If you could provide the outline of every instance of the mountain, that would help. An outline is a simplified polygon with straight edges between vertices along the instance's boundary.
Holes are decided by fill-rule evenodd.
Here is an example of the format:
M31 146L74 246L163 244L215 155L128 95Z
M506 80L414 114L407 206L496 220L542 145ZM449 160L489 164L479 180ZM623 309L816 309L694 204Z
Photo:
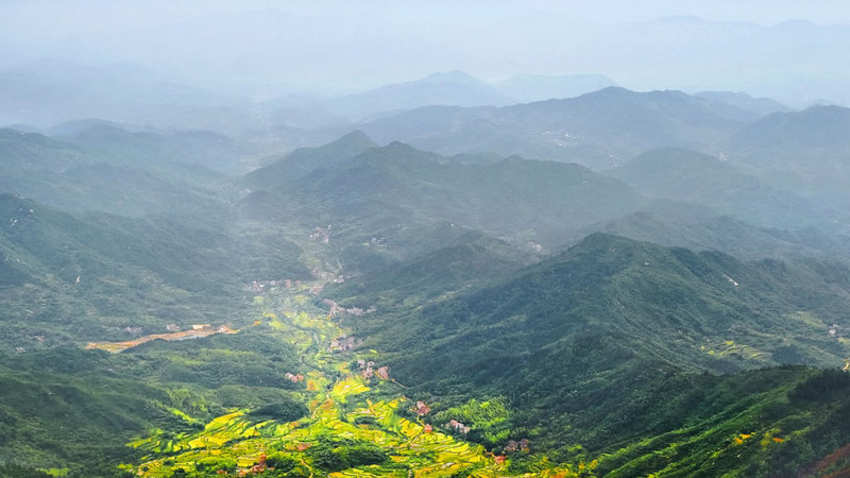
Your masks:
M223 200L223 195L214 189L216 184L222 181L221 173L182 162L194 156L199 160L216 147L201 136L193 139L186 138L174 140L156 134L121 132L113 135L109 146L89 136L79 136L70 127L63 130L73 138L54 138L35 133L23 133L8 129L0 130L0 191L9 192L35 199L42 203L75 211L101 211L133 216L164 213L193 212L212 209ZM122 142L127 137L136 139L138 134L146 139L130 144ZM78 123L82 135L91 127L87 121L87 126ZM102 126L110 131L116 131L115 126ZM103 123L97 122L95 128L101 127Z
M516 246L475 231L470 231L443 241L439 248L390 265L359 278L334 287L331 294L336 297L356 297L358 302L367 301L371 306L382 308L400 296L410 303L420 302L456 293L460 290L470 290L493 280L497 277L504 277L536 261L538 255L532 250Z
M764 180L783 188L796 191L801 195L824 204L828 204L838 210L845 210L850 204L850 198L846 186L850 176L850 142L847 138L850 133L850 109L836 106L819 106L796 112L775 113L744 127L729 139L727 147L729 158L750 168Z
M596 74L575 74L558 76L536 75L516 75L495 85L507 96L523 103L546 100L556 98L571 98L602 89L608 87L615 86L614 81L604 75Z
M308 148L300 148L273 162L246 175L243 181L251 187L259 189L266 189L301 179L317 169L332 168L338 164L350 159L377 145L363 133L359 131L355 131L323 146Z
M753 260L769 258L778 259L809 257L844 259L850 258L850 251L845 235L825 233L817 228L794 228L789 230L756 226L741 220L695 204L666 200L654 200L637 212L605 223L590 226L576 234L576 239L567 243L571 246L593 232L600 232L627 237L636 240L652 242L670 247L683 247L699 251L710 250L723 252L742 259Z
M130 167L115 166L107 163L95 163L78 166L61 172L18 173L0 178L0 190L35 199L47 205L77 212L98 211L140 217L151 214L173 213L188 213L208 210L222 201L211 191L176 180L166 179L147 171Z
M798 367L740 372L776 364L817 363L830 367L842 365L849 351L847 341L828 330L846 330L849 325L837 312L850 301L848 268L825 262L784 263L775 261L742 262L723 254L664 247L596 233L564 253L527 268L480 289L435 300L405 304L404 285L396 285L395 303L383 295L382 312L354 319L355 335L364 339L364 347L384 350L397 380L409 386L408 393L438 402L437 424L452 417L473 424L468 436L497 446L509 437L525 437L537 447L554 447L559 458L599 457L598 476L644 476L664 469L715 476L734 470L748 470L751 477L779 471L791 472L807 467L841 447L847 430L835 414L849 406L840 393L816 399L818 388L834 377ZM746 454L727 447L740 434L778 444L791 435L813 447L804 459L788 446L746 448ZM508 407L500 420L486 421L475 411L485 403ZM343 297L348 288L333 297L351 306L367 307L374 297ZM834 391L850 385L846 375L834 371L837 382ZM704 462L707 456L733 456L740 458ZM650 458L659 452L672 454L661 462ZM705 371L735 373L715 376ZM808 413L812 420L794 421ZM505 438L493 438L507 429Z
M624 163L626 159L650 149L662 147L682 147L700 150L712 150L742 125L739 119L743 112L734 107L675 91L634 92L622 88L611 87L574 98L553 100L495 108L427 107L375 120L360 127L364 132L378 141L400 140L428 150L445 153L492 151L505 155L517 154L528 158L575 162L594 168L605 169Z
M754 115L760 117L779 112L788 112L790 108L770 98L761 97L757 98L742 92L718 91L702 91L694 95L700 97L713 101L727 104Z
M3 160L0 164L0 170L5 175L12 175L29 170L35 171L44 170L56 171L83 164L90 161L84 151L74 145L47 137L37 133L29 133L7 128L0 129L0 156Z
M850 109L838 106L815 106L799 112L776 112L742 129L731 140L734 150L743 153L768 148L798 153L802 151L814 149L846 153L850 146L850 140L847 135L850 130Z
M395 142L383 147L370 149L355 157L326 169L319 169L292 182L278 184L265 193L257 191L242 201L243 208L256 211L253 217L284 217L307 218L314 226L332 224L343 231L353 228L372 236L380 235L381 229L396 224L433 224L447 222L522 241L533 240L549 246L557 244L563 235L585 225L612 218L634 211L641 204L642 198L619 181L598 174L578 165L510 158L497 161L467 163L416 149L401 143Z
M116 465L142 460L146 451L126 445L151 430L159 430L173 438L195 432L203 421L227 413L235 408L260 409L270 403L280 406L294 403L293 385L286 377L286 372L306 373L291 345L275 337L248 329L240 335L221 335L173 342L155 341L119 354L62 347L8 354L0 352L0 417L5 425L0 435L0 477L49 477L47 471L73 477L127 477Z
M424 348L419 354L407 352L397 363L412 382L464 377L463 364L469 367L532 355L542 350L556 349L582 335L602 336L640 356L669 363L685 369L725 371L804 360L829 366L843 364L848 345L825 333L832 323L848 326L837 311L850 297L846 266L811 259L790 263L767 260L746 263L719 252L694 252L681 248L670 248L596 232L563 253L520 271L492 286L411 313L409 317L376 316L360 325L365 336L385 350L397 350L413 339ZM739 344L724 355L706 354L706 350L723 345L727 339ZM494 373L493 379L510 370L489 367L478 374ZM425 355L441 358L424 360Z
M188 131L158 132L147 130L135 131L114 123L100 120L81 120L58 125L51 129L57 138L107 158L116 163L130 164L152 169L159 168L167 171L177 165L186 165L221 172L236 172L240 167L240 158L249 153L233 140L220 134L208 131Z
M792 192L773 187L755 176L746 173L733 164L701 153L679 149L661 149L643 153L620 167L610 171L611 175L631 185L646 196L689 202L713 209L721 214L736 217L757 225L793 229L816 225L831 224L833 218L841 216L842 212L823 207Z
M449 105L464 106L499 105L511 103L511 99L494 86L460 71L452 71L443 73L436 73L415 81L388 85L364 92L341 97L329 102L328 108L338 114L347 116L353 119L362 119L376 114L416 108L431 105Z
M156 217L132 219L102 214L94 214L78 217L8 194L0 195L0 255L6 283L0 292L5 312L1 320L7 329L0 344L4 348L67 344L107 338L127 340L138 336L141 332L162 330L169 324L204 323L237 310L243 298L242 286L257 276L290 275L294 278L309 277L309 272L298 261L299 247L279 237L236 237L227 228L197 220ZM261 265L252 260L258 252L264 258ZM42 336L43 342L33 342L33 335Z
M126 75L78 75L69 67L68 79L96 81L79 89L109 96L111 78L124 96L66 98L51 114L89 98L95 111L104 104L145 106L97 119L77 119L49 127L0 130L0 477L147 478L406 476L523 477L840 477L850 473L850 259L848 140L841 138L845 111L835 107L766 113L770 102L728 93L635 92L612 86L576 97L505 106L493 100L505 90L456 72L349 97L352 115L369 114L358 130L323 101L288 97L243 107L203 99L148 109L147 93L167 99L139 73L138 91L124 91ZM237 122L238 137L205 130L165 129L133 121L142 111L175 121L205 112L189 124ZM513 83L540 92L600 78L517 78ZM700 20L669 19L669 32L693 36ZM16 82L10 92L30 91L23 101L39 109L36 91ZM402 112L381 110L389 104L416 105L431 104ZM46 89L65 78L45 74ZM333 136L332 143L291 150Z

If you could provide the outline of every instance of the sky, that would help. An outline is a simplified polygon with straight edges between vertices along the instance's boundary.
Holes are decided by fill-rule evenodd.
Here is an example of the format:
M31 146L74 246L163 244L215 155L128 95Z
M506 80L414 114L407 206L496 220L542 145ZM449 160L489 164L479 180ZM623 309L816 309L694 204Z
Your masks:
M264 95L290 91L337 94L420 77L436 71L462 70L490 81L524 73L542 74L601 73L626 86L638 89L668 88L754 90L758 93L793 97L802 80L818 87L807 96L830 95L847 76L845 54L850 43L850 1L731 0L577 1L529 0L519 1L430 0L426 1L250 0L232 1L210 0L99 0L77 1L43 0L0 0L0 69L46 59L93 65L119 63L147 68L170 79L215 90Z

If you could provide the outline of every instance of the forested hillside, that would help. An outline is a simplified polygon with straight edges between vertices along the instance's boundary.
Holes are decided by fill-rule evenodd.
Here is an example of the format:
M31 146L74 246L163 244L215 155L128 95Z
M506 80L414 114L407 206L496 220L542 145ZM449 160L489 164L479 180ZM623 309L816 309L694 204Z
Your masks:
M848 215L846 111L836 105L794 110L774 100L729 92L631 91L602 75L526 75L490 82L454 72L328 96L268 97L281 86L269 81L249 104L149 105L164 86L138 92L140 101L185 129L94 118L0 129L0 477L130 478L291 477L583 478L604 477L844 477L850 473L850 226ZM582 94L515 104L509 95L536 100L562 90ZM90 106L136 105L119 95ZM236 122L212 132L189 126ZM45 117L39 109L21 117Z

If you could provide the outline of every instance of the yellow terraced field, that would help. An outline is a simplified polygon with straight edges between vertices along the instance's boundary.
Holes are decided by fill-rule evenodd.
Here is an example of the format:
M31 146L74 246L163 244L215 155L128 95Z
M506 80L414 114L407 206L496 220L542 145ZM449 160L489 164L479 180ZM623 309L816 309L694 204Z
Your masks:
M375 401L363 397L378 387L382 390L401 390L396 383L375 377L363 378L358 370L352 371L350 365L358 359L378 362L381 356L375 351L330 352L328 345L332 339L349 333L327 317L324 311L315 308L305 295L289 295L285 290L254 301L257 317L256 327L266 327L268 332L296 345L304 361L311 369L306 375L302 391L297 393L310 410L308 416L291 423L255 420L242 409L214 418L196 433L165 436L161 431L152 431L149 435L129 444L148 453L148 458L134 469L140 477L169 478L177 468L192 472L209 459L228 459L237 466L220 476L246 474L268 454L280 454L296 461L307 473L321 476L310 449L327 440L348 440L381 448L389 458L384 464L361 466L329 473L330 477L448 477L460 472L467 472L474 477L492 477L509 476L506 462L500 463L481 446L464 442L438 430L426 431L424 420L413 421L399 415L402 407L411 406L403 395ZM536 475L556 477L579 476L566 470L550 469ZM355 423L359 418L366 423Z

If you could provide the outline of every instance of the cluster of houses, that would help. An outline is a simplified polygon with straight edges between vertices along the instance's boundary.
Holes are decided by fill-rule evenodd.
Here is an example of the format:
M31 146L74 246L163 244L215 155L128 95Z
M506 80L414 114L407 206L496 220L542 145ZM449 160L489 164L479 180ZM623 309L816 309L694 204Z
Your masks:
M21 219L25 218L34 214L34 209L30 209L26 210L25 208L21 207L15 212L18 214L22 214L23 217L20 219L17 217L11 217L9 220L9 227L13 227L17 225L21 220Z
M284 279L286 280L255 280L248 286L248 290L255 294L261 294L270 288L281 287L288 289L296 288L300 288L301 284L301 280Z
M446 429L447 428L453 431L461 433L465 435L469 433L470 427L465 425L462 423L452 418L446 425Z
M367 242L363 244L368 247L385 248L387 247L386 239L382 237L373 237Z
M368 380L376 376L383 380L390 380L389 371L389 366L382 366L375 369L375 362L371 361L366 361L361 359L357 361L361 376L365 379Z
M364 309L357 307L351 307L347 308L339 306L339 304L332 300L327 298L322 300L322 303L329 307L329 317L332 318L342 313L343 313L355 316L361 316L367 313L371 313L376 310L372 307L368 309Z
M338 275L334 272L322 271L316 267L310 272L320 281L310 288L310 293L313 295L318 295L327 283L332 283L337 284L344 283L345 280L343 275Z
M283 376L292 383L295 384L302 382L306 378L301 374L293 374L289 372L288 372Z
M540 254L544 252L544 248L541 244L534 241L529 240L527 243L527 246L536 253Z
M530 452L530 444L528 439L523 438L519 441L511 440L507 443L504 449L504 453L511 453L519 451L526 453Z
M420 400L421 401L417 401L413 411L416 415L421 417L430 413L431 409L426 403Z
M332 340L329 346L329 352L344 352L353 350L361 345L363 341L353 336L342 336Z
M321 243L328 244L332 228L332 225L329 224L326 228L318 227L318 225L310 235L310 239Z

